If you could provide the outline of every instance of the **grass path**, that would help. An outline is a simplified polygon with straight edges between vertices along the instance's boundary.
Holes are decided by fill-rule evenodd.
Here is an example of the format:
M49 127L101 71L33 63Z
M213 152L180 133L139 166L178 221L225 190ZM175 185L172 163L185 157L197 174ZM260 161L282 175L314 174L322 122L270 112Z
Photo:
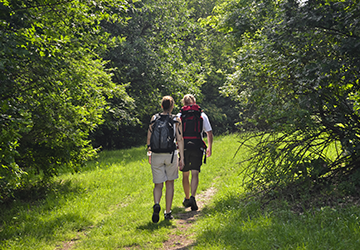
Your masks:
M183 247L188 248L195 244L196 231L195 227L204 207L211 201L213 190L212 186L219 187L217 177L221 178L230 166L228 162L234 162L232 158L237 145L234 141L234 137L216 137L212 155L202 169L197 195L199 210L195 212L182 207L183 194L181 180L181 174L175 182L175 192L172 211L176 220L170 222L164 221L162 216L160 222L155 224L151 222L153 199L153 186L150 166L146 157L146 152L143 147L114 151L103 151L98 160L91 162L79 173L69 173L65 171L55 178L54 183L39 199L31 200L17 200L8 207L4 206L0 211L0 249L41 249L45 250L100 249L175 249ZM161 206L164 207L165 197L161 201Z
M235 135L215 138L213 154L202 168L196 199L199 207L199 211L193 211L189 208L185 209L181 204L184 197L180 176L175 182L175 191L172 210L175 220L166 222L161 216L159 223L152 223L153 187L150 165L147 161L145 147L116 151L104 151L98 160L90 163L79 173L63 173L56 179L54 184L38 199L15 200L11 205L0 205L0 250L11 250L74 250L153 249L186 250L255 249L259 250L280 249L316 250L329 249L360 250L360 208L356 203L338 207L325 204L321 207L315 207L300 213L296 211L284 200L274 200L266 206L256 199L243 200L242 175L243 165L238 164L246 154L243 150L234 156L239 144ZM164 196L161 201L161 207L165 206Z
M214 195L216 191L213 186L208 189L202 192L196 196L196 200L199 208L197 211L191 211L191 208L185 209L185 212L180 212L174 215L175 219L174 222L176 226L170 234L169 240L165 241L163 249L170 250L181 250L190 249L196 243L195 239L194 234L188 234L189 229L193 226L197 219L201 216L202 208L206 206Z
M215 189L213 186L208 189L204 191L197 195L197 202L199 209L196 211L191 211L191 208L187 208L183 211L174 214L174 220L171 222L175 225L169 234L169 239L164 242L162 249L167 250L183 250L190 249L194 245L196 241L194 233L188 233L198 218L201 216L203 207L204 207L208 204L215 193ZM60 249L59 247L58 250L72 250L78 240L80 240L80 237L77 237L63 243L63 245ZM131 247L127 247L124 249L134 249Z

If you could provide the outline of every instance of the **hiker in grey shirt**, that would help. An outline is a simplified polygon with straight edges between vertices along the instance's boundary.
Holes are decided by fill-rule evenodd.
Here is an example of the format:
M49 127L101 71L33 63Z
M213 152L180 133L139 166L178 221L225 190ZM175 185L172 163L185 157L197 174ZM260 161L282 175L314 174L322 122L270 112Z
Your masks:
M154 184L155 184L153 192L154 198L154 202L152 220L156 224L159 220L159 213L161 208L159 203L162 195L163 184L165 181L166 189L165 197L166 205L166 209L164 212L164 216L166 220L170 220L174 218L171 214L171 209L174 193L174 180L178 178L178 166L180 170L183 168L184 148L182 133L181 120L174 115L171 115L174 105L174 99L170 96L164 96L162 100L161 105L163 112L152 117L150 123L147 136L148 154L150 160ZM176 139L178 146L178 150L177 150L174 138ZM180 155L180 160L178 157L178 152ZM168 135L164 138L164 134Z

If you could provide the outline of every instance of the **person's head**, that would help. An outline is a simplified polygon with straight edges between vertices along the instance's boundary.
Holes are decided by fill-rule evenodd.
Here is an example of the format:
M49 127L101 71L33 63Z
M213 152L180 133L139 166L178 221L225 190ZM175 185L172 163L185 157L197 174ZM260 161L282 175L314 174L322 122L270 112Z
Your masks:
M174 106L174 99L170 96L165 96L162 98L161 107L163 108L164 112L171 112Z
M183 97L182 101L183 105L191 105L196 104L196 100L194 96L191 94L187 94Z

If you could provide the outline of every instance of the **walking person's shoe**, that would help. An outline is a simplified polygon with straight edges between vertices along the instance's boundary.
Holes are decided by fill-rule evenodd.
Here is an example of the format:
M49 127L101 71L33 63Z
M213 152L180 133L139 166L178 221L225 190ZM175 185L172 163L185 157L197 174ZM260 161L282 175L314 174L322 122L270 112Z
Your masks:
M171 211L168 213L167 214L165 210L164 216L165 220L170 220L174 219L174 218L171 213Z
M196 201L194 196L191 196L189 200L190 202L189 201L191 208L191 210L194 211L198 210L198 205L197 207Z
M158 203L154 205L153 208L152 222L155 223L157 223L159 220L159 213L161 209L160 205Z
M190 199L188 199L184 198L183 203L182 203L185 208L187 208L191 206L190 201Z

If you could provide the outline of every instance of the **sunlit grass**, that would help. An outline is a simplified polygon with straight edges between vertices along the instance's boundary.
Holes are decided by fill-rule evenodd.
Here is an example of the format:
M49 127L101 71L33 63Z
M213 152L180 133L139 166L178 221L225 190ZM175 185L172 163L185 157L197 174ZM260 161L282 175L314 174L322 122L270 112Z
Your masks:
M161 216L159 224L152 224L151 219L153 200L153 186L150 166L147 162L145 147L140 147L126 150L102 152L99 159L89 163L84 170L76 174L64 173L57 178L44 199L31 202L16 201L10 206L0 208L0 249L62 249L68 246L73 249L160 249L173 232L178 234L175 222L166 222ZM236 164L245 158L244 150L235 155L238 145L236 135L216 137L212 155L201 169L198 193L214 186L217 191L209 205L202 210L202 215L186 233L194 234L195 244L193 249L360 249L359 208L355 206L341 209L328 207L316 208L301 214L292 212L285 201L275 201L265 208L261 202L250 199L243 201L244 191L241 186L243 178L241 172L244 166ZM182 211L183 193L180 178L175 181L175 193L172 211ZM163 195L160 206L165 207L165 200Z

